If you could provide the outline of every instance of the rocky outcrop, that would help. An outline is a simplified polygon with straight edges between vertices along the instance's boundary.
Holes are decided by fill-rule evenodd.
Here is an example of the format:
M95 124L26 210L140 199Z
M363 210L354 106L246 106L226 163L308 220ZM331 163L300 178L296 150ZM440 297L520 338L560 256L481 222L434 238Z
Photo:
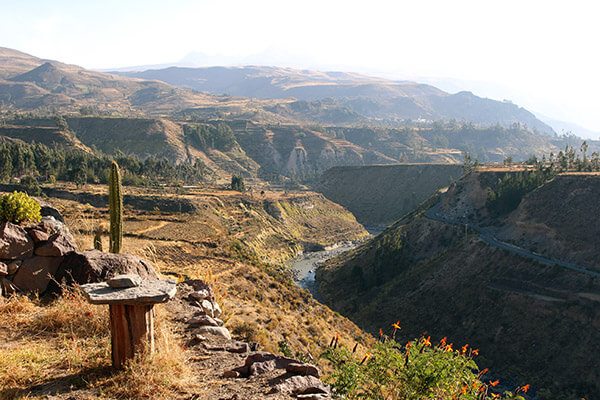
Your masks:
M413 210L420 204L440 189L449 185L463 175L463 169L461 165L441 164L401 164L397 165L381 165L354 167L350 166L332 168L324 172L316 189L329 199L345 207L355 215L358 221L367 226L379 225L384 226L391 224Z
M103 281L116 275L131 273L138 275L145 279L154 280L159 279L152 265L146 261L132 255L104 253L95 250L91 251L78 252L76 242L65 224L53 216L44 216L40 222L32 226L24 227L8 222L0 223L0 294L7 296L17 292L42 294L49 291L56 292L60 291L60 284L81 284ZM212 316L220 316L220 309L208 302L207 307L211 307ZM56 210L47 205L48 209Z
M0 275L2 279L2 294L7 295L17 292L25 292L44 293L55 276L65 256L77 250L76 244L67 227L61 222L51 216L46 216L37 224L26 228L4 221L0 226Z

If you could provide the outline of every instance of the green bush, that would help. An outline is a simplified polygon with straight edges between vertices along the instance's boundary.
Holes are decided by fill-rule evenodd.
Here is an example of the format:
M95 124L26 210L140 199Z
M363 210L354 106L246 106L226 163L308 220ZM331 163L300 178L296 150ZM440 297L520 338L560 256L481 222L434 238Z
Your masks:
M0 198L0 217L2 221L7 221L18 224L24 222L39 222L41 219L41 206L37 201L25 193L21 192L15 192L8 194L3 194Z
M499 381L487 381L482 378L488 370L479 371L473 357L478 354L477 350L470 349L467 345L455 350L444 338L438 345L432 345L429 337L423 337L403 345L393 339L382 335L381 340L362 357L356 357L355 353L339 345L336 340L332 341L332 346L322 355L333 364L334 371L328 378L336 397L350 400L357 399L384 400L388 399L401 400L427 400L431 399L450 400L479 400L498 399L525 400L520 394L529 391L529 384L519 388L514 392L495 393Z

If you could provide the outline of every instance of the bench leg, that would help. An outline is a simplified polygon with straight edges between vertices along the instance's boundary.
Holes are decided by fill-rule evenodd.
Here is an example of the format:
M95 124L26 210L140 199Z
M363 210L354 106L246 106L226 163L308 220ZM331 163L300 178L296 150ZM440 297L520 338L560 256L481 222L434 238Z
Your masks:
M111 350L113 367L120 368L124 366L127 360L132 359L136 353L145 350L150 353L154 353L154 327L153 325L154 313L152 305L109 305L110 318L111 340Z

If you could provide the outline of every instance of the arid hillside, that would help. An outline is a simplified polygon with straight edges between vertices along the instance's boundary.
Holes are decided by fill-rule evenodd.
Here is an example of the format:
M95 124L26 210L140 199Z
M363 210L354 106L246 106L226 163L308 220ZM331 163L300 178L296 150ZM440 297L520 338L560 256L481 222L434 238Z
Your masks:
M593 194L600 186L600 181L593 175L559 176L523 197L514 209L499 208L498 203L490 202L490 193L504 175L517 172L478 172L469 175L451 186L447 192L432 198L372 240L330 262L317 272L317 281L328 305L372 332L398 319L403 321L402 340L426 332L436 338L447 335L450 342L469 342L486 356L478 361L491 368L507 383L528 381L537 389L537 394L543 399L565 399L594 398L600 394L600 376L592 366L599 349L600 333L600 278L597 248L593 239L600 234Z
M163 190L144 190L125 187L124 252L139 256L151 262L163 276L180 280L201 279L209 284L216 300L222 307L221 319L233 338L251 344L253 348L322 363L319 356L335 334L340 334L342 342L349 346L357 341L367 344L372 340L354 324L313 299L309 292L295 285L289 269L282 264L305 247L327 246L339 241L364 238L366 233L349 212L314 193L289 194L268 191L258 198L232 191L196 190L176 193ZM137 360L127 370L114 372L110 367L110 342L108 334L108 313L106 307L89 305L78 293L69 293L55 301L29 299L25 296L17 296L10 299L0 298L3 324L0 328L1 370L0 399L28 398L81 399L114 399L131 398L175 399L204 398L285 399L290 395L270 392L275 383L265 379L236 379L224 377L225 372L243 364L251 350L222 350L213 342L202 342L192 322L194 310L185 305L188 292L157 308L157 345L159 353L141 362ZM49 201L62 212L80 250L92 249L94 232L99 228L104 231L102 239L104 249L108 247L106 186L88 185L82 189L61 185L45 189Z

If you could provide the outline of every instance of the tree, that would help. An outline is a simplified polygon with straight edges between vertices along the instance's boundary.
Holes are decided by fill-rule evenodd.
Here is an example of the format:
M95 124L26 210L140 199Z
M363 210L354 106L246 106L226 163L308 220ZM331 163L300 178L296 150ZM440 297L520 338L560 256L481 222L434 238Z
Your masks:
M36 179L32 176L28 176L21 177L20 184L21 190L22 190L26 193L31 196L39 196L41 193L41 189Z
M240 176L233 175L231 179L231 189L236 191L243 192L245 191L245 184L243 178Z

